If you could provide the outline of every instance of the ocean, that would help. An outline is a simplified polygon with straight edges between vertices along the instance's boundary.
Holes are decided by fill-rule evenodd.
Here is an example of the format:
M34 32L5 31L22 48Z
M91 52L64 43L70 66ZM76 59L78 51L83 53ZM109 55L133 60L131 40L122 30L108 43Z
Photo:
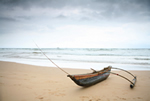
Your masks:
M105 67L109 66L121 68L128 70L150 70L150 49L136 49L126 48L122 49L114 48L41 48L44 53L54 62L60 67L65 68L89 69L92 68L98 70L99 70ZM51 63L40 51L38 48L0 48L0 61L5 61L21 63L26 64L41 66L52 67L57 67Z

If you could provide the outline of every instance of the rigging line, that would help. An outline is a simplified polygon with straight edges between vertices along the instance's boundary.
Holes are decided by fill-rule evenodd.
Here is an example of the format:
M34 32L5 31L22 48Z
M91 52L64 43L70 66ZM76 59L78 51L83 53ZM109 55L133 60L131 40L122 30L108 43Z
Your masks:
M71 75L65 71L56 64L44 53L34 41L33 41L38 48L41 52L42 53L43 53L45 57L48 57L46 58L50 60L50 62L51 62L58 68L64 72L65 73L69 75Z

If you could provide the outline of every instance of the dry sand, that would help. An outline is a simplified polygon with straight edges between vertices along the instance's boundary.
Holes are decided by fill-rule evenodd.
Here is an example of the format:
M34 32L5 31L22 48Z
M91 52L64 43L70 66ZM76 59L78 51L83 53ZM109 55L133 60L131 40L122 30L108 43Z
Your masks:
M66 74L61 71L57 68L47 67L35 66L16 63L8 62L0 62L0 101L126 101L124 100L131 101L150 101L150 71L130 71L137 76L137 82L134 88L130 89L129 85L131 84L127 81L121 78L111 74L108 79L93 86L86 88L81 87L76 85L71 79L66 76ZM91 72L91 70L75 69L64 69L71 74L77 74ZM132 80L133 78L129 75L126 73L118 71L113 71L119 73L128 77Z

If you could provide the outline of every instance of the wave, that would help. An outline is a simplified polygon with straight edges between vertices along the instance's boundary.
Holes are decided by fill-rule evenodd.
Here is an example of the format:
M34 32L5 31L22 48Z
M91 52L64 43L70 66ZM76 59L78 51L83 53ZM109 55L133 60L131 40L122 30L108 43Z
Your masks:
M108 49L110 48L42 48L43 52L51 59L55 61L61 61L66 62L66 61L70 63L73 62L80 63L78 62L87 63L106 63L119 64L123 64L142 65L148 65L146 66L150 67L150 49L131 49L125 48L127 49L112 48ZM0 48L0 59L3 60L8 60L10 59L16 61L14 60L27 61L32 61L39 62L39 60L43 61L47 61L47 58L42 54L38 48Z
M109 60L94 60L90 59L92 60L85 58L87 59L75 59L71 58L73 59L67 58L58 58L62 56L57 56L56 58L52 57L54 58L50 58L51 60L56 61L68 61L70 63L71 62L75 62L80 63L78 62L87 63L104 63L119 64L125 64L140 65L146 65L150 66L150 62L146 61L148 62L136 61L116 61L115 59ZM44 61L42 60L47 61L49 60L45 57L35 57L21 56L15 56L5 55L5 57L9 58L22 59L26 59L30 61L30 60L34 60L35 61L39 60ZM142 60L150 60L149 58L147 59L146 57L145 59L143 58ZM138 60L139 60L139 58L137 58ZM140 57L140 61L141 59Z

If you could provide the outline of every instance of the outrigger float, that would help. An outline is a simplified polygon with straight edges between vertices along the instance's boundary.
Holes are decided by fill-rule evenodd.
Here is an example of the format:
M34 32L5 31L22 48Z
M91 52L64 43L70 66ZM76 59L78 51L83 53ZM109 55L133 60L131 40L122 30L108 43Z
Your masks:
M117 68L110 66L107 67L102 70L97 71L93 69L90 69L94 71L92 73L82 74L75 75L71 75L65 71L56 64L48 57L46 55L44 52L42 52L42 51L35 42L34 42L41 52L42 54L43 53L43 56L44 54L47 58L48 59L57 67L65 73L66 73L68 78L69 76L77 85L85 87L91 86L102 81L107 79L108 78L110 74L113 74L123 78L128 81L130 82L130 88L134 88L135 84L137 80L136 76L135 76L131 73L128 71L123 69ZM128 73L133 76L133 80L132 81L125 77L119 74L112 72L111 71L111 69L116 69L121 70Z

